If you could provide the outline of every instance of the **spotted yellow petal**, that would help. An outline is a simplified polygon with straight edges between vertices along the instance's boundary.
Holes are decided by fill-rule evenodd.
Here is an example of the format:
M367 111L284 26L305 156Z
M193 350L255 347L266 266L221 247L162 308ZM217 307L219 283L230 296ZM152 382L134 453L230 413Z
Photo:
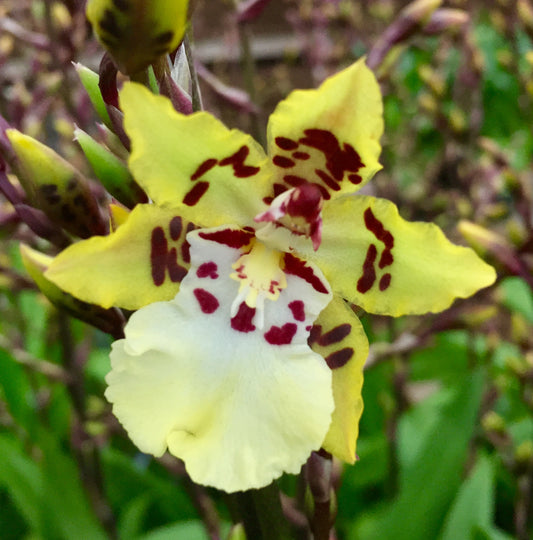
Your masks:
M472 249L452 244L435 224L420 222L408 222L401 218L395 205L387 200L366 196L340 198L324 208L322 244L316 253L303 241L300 248L310 260L315 261L322 270L335 292L372 313L396 316L441 311L449 307L455 298L465 298L494 283L496 275L494 269L479 258Z
M332 371L332 383L335 406L329 431L322 445L324 449L345 462L354 463L356 459L356 443L358 436L358 426L363 408L361 393L363 381L363 367L369 351L369 344L361 322L340 297L336 296L320 314L314 325L308 341L312 349L323 356Z
M82 300L105 307L115 306L133 310L152 302L174 298L179 288L179 284L187 272L189 265L188 244L185 237L192 225L171 209L160 208L154 205L137 205L116 231L107 236L97 236L74 244L59 254L52 262L45 276L62 289Z
M176 48L182 39L186 29L188 5L188 0L89 0L87 7L87 16L92 25L99 40L106 49L110 52L121 71L129 74L133 74L145 68L163 54Z
M383 111L381 95L378 84L373 74L361 59L350 67L327 79L318 89L294 91L279 104L270 118L268 128L268 143L269 155L276 171L273 188L272 198L286 189L300 185L306 181L315 183L320 189L325 200L347 193L355 192L371 178L381 167L378 160L381 149L379 141L383 131Z
M208 113L201 112L186 116L175 111L165 97L153 95L141 85L130 83L125 86L120 95L120 102L125 114L125 128L132 141L132 152L129 165L137 181L157 204L177 208L183 206L194 209L194 221L201 226L215 226L232 223L245 227L253 223L253 217L266 208L262 200L268 190L268 177L263 169L267 159L262 149L250 136L236 130L230 130Z

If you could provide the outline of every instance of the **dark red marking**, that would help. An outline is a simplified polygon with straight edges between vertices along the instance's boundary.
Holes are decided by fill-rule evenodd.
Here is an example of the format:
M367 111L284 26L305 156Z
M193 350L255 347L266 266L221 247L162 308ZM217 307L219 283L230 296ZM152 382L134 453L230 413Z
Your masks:
M319 184L313 183L311 184L315 185L319 189L324 200L329 200L331 197L331 195L327 189L323 186Z
M350 334L351 330L351 324L342 324L334 328L326 333L322 335L318 338L318 344L325 347L342 341L344 339Z
M310 332L308 339L308 344L310 347L313 343L317 343L320 338L322 330L322 326L320 325L313 325L310 329L309 328Z
M290 168L295 166L295 162L291 159L283 156L277 155L275 156L274 156L272 160L273 164L279 167L284 168Z
M216 279L219 277L217 272L218 268L216 262L210 261L199 266L196 273L197 277L202 278L206 278L208 277L212 279Z
M237 314L231 319L231 326L234 330L246 333L256 330L252 322L256 312L256 309L250 307L243 301L239 307Z
M183 203L188 206L193 206L197 204L201 198L205 193L209 187L209 182L202 181L194 185L194 187L184 196Z
M182 258L185 263L190 263L191 258L190 255L190 244L186 239L181 246L181 250ZM190 232L195 229L195 225L192 223L188 223L186 230L186 235Z
M354 353L353 348L344 348L334 352L325 357L325 361L330 369L337 369L342 367L350 360Z
M379 268L383 268L392 264L394 259L391 251L394 246L394 238L390 231L386 230L382 222L375 217L370 207L364 211L364 219L366 228L375 235L377 239L384 243L385 249L382 254L379 263Z
M298 141L305 145L323 152L326 162L326 167L333 177L338 181L342 181L345 171L350 172L357 173L363 165L359 155L350 144L345 143L341 146L334 134L327 130L319 129L308 129L304 131L305 136Z
M241 229L224 229L214 232L200 232L199 236L204 239L226 245L232 248L238 249L248 245L254 236L253 232L245 231Z
M392 277L390 273L385 273L381 278L379 282L379 287L380 291L384 291L390 286L391 280Z
M301 322L305 320L305 315L304 302L300 300L295 300L288 304L288 306L292 313L294 319Z
M316 185L311 183L305 183L303 186L297 187L291 196L287 204L287 214L294 217L303 217L310 223L320 217L322 206L322 199L320 191Z
M311 267L306 266L306 263L289 253L284 253L284 270L286 274L296 275L307 282L318 292L326 294L328 293L328 291L321 279L316 275Z
M214 313L219 307L219 302L215 296L209 292L204 289L196 288L193 292L198 302L203 313L210 314Z
M274 192L274 196L276 197L282 193L284 193L288 188L284 185L279 183L275 183L273 184Z
M349 176L348 174L348 179L351 183L356 185L361 183L362 182L362 178L360 175L356 174L350 174Z
M297 331L297 325L294 323L285 323L282 327L272 326L264 335L267 342L272 345L287 345L291 343L293 338Z
M191 180L194 181L201 177L202 176L216 165L218 161L214 158L210 158L210 159L205 160L196 170L191 176Z
M237 152L219 162L220 167L230 165L233 167L234 175L239 178L245 178L253 176L259 172L260 168L253 166L245 165L245 161L250 151L247 145L243 145Z
M307 181L305 178L294 175L285 175L283 178L285 182L291 186L295 187L300 186L307 183Z
M156 286L160 286L165 282L167 270L172 282L181 282L187 273L187 269L180 266L177 261L177 251L175 247L168 249L168 242L162 227L157 227L153 229L151 237L151 252L150 256L151 266L151 272L153 281Z
M182 229L182 221L181 217L177 216L170 221L169 228L171 239L175 241L179 239Z
M263 201L266 205L270 205L272 202L274 198L275 197L267 196L269 197L265 197L262 199Z
M377 249L373 243L368 248L365 260L363 264L363 275L359 279L357 285L357 290L361 293L366 293L373 285L376 279L376 274L375 270L374 265L377 255Z
M325 172L319 169L315 169L315 172L320 179L331 189L334 191L338 191L341 189L339 183L333 178Z
M289 138L279 136L281 137L275 137L275 142L278 147L284 150L289 151L297 149L299 145L297 142Z
M307 160L310 158L310 154L306 152L296 151L298 152L294 152L292 155L293 158L299 160Z

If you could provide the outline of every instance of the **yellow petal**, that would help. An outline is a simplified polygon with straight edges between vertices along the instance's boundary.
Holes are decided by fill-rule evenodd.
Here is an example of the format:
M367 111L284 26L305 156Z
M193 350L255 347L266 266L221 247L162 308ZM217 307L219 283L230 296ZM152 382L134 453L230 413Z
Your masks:
M323 209L323 230L322 243L318 251L314 252L302 242L300 247L306 257L316 262L323 271L333 290L351 302L355 303L372 313L396 316L441 311L449 307L455 298L465 298L492 284L496 277L494 269L479 258L472 249L453 245L436 225L422 222L407 222L401 218L395 205L387 200L364 196L356 196L336 200Z
M358 435L358 425L363 409L361 393L363 381L363 368L369 349L367 337L359 320L340 297L336 296L320 314L313 327L309 340L312 349L323 356L332 371L332 383L335 406L329 431L322 445L324 449L345 462L354 463L356 458L356 443Z
M56 257L45 274L48 279L64 290L85 301L105 307L116 306L133 310L155 301L172 299L179 289L179 283L189 268L188 244L184 237L192 225L171 209L163 209L153 205L137 205L116 231L107 236L98 236L72 245Z
M265 208L262 199L268 193L268 180L262 168L266 160L263 150L250 136L236 130L230 130L208 113L201 112L186 116L176 112L165 97L154 95L138 84L130 83L125 86L120 95L120 102L125 114L124 121L125 128L132 141L132 152L129 165L137 181L157 204L177 207L184 206L194 209L194 222L202 226L216 226L231 223L241 226L253 224L253 217Z
M132 74L142 70L155 61L159 56L176 48L182 39L186 28L188 0L89 0L87 7L87 17L92 24L99 40L106 49L110 52L122 72Z
M291 93L288 98L280 103L270 118L268 128L268 153L277 172L272 196L276 196L285 189L299 185L304 181L316 183L320 188L326 200L339 195L354 192L367 182L381 167L378 160L381 149L379 141L383 131L382 100L378 84L373 74L361 59L353 65L328 79L316 90L298 90Z

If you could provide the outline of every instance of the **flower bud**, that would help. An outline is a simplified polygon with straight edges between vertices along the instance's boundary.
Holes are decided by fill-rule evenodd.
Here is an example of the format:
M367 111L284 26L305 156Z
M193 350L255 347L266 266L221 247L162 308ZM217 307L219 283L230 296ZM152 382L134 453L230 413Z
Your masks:
M75 140L77 140L81 147L95 174L109 193L119 201L129 208L146 199L146 197L142 190L134 180L126 165L112 153L97 142L81 129L75 128Z
M51 221L61 226L69 232L82 238L87 238L93 235L101 235L107 232L106 225L101 215L96 201L85 178L71 165L50 148L32 138L13 129L7 129L6 134L12 146L16 156L12 166L26 192L31 204L41 209Z
M89 0L87 7L87 16L93 27L98 39L111 55L121 71L129 75L137 73L146 68L162 55L175 49L182 39L186 29L189 1L182 0Z
M97 73L91 70L80 63L76 63L74 66L93 106L100 118L108 128L112 129L112 124L104 100L103 100L99 86L99 77Z
M45 279L44 274L53 258L35 250L21 243L20 248L23 263L26 270L46 298L57 307L65 310L75 317L94 326L99 329L116 337L120 337L122 332L122 327L124 322L121 313L115 309L106 309L79 300L60 289L46 278Z

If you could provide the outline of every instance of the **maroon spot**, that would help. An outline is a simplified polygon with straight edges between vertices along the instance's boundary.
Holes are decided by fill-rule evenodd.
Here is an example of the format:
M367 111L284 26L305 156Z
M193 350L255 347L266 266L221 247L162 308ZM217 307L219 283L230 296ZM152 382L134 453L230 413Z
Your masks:
M377 255L377 249L373 243L368 248L365 260L363 264L363 275L359 279L357 285L357 290L361 293L366 293L373 285L376 279L376 274L375 270L374 265Z
M392 277L390 273L385 273L381 278L379 282L379 287L380 291L384 291L390 286L391 280Z
M350 174L349 176L348 174L348 179L351 183L356 185L361 183L362 182L362 178L360 175L356 174Z
M283 178L286 183L294 187L300 186L307 183L307 181L305 178L294 175L285 175Z
M191 258L190 255L190 244L186 239L181 246L181 250L182 258L185 263L190 263ZM190 232L195 229L195 225L192 223L188 223L186 230L186 235Z
M199 236L204 239L226 245L232 248L238 249L248 245L254 236L253 232L245 231L241 229L224 229L214 232L200 232Z
M276 197L282 193L284 193L286 190L287 192L287 187L284 185L279 183L275 183L273 184L274 192L274 196Z
M346 337L350 334L351 330L351 324L343 324L334 328L326 333L322 335L318 338L318 344L325 347L342 341Z
M258 167L246 165L244 163L250 151L246 145L243 145L237 152L230 156L220 161L219 164L221 166L225 166L230 165L233 167L234 175L239 178L245 178L253 176L259 172L260 168Z
M299 160L307 160L310 158L310 154L306 152L296 151L298 152L294 152L292 155L293 158Z
M272 159L274 165L275 165L282 168L289 168L294 167L295 163L294 161L289 158L283 156L277 155Z
M338 191L341 189L339 183L325 172L319 169L315 169L315 172L320 179L331 189L334 191Z
M246 333L253 331L257 328L253 325L253 319L256 313L256 309L250 307L243 301L239 307L237 314L231 319L231 326L234 330Z
M209 182L202 181L194 185L194 187L184 196L183 203L188 206L193 206L197 204L201 198L205 193L209 187Z
M320 325L313 325L312 328L309 328L310 332L308 339L308 344L310 347L313 343L317 343L320 338L322 330L322 326Z
M170 280L175 283L181 281L187 273L187 269L179 265L177 261L177 251L175 247L168 249L168 242L162 227L157 227L153 229L151 237L151 252L150 257L152 278L155 285L160 286L165 282L167 270L169 275Z
M210 314L214 313L219 307L219 302L215 296L204 289L196 288L193 292L198 302L203 313Z
M289 253L285 253L284 258L284 270L286 274L296 275L307 282L318 292L326 294L328 293L328 291L321 279L316 275L311 267L306 266L306 263Z
M330 369L337 369L343 366L350 360L354 353L353 348L344 348L340 350L330 354L325 358L326 363Z
M297 331L297 325L294 323L285 323L282 327L272 326L264 335L267 342L272 345L287 345L291 343L293 338Z
M175 241L179 239L182 229L182 220L179 216L175 216L170 222L169 226L169 230L171 238Z
M197 169L193 174L191 178L192 181L196 180L202 176L211 169L217 164L217 160L213 158L212 158L205 160Z
M298 321L304 321L305 317L304 302L300 300L296 300L288 304L288 306L292 313L294 319Z
M272 202L274 198L270 196L266 197L265 197L262 199L263 201L266 205L270 205Z
M326 162L326 167L336 181L342 180L345 171L357 173L363 165L359 155L350 144L344 143L341 147L336 137L329 131L321 129L308 129L304 131L305 137L301 138L299 142L305 145L323 152Z
M394 259L391 251L394 246L394 238L390 231L386 230L382 222L375 217L370 207L364 211L364 219L366 228L375 235L377 239L384 243L385 247L379 262L379 267L382 268L391 265Z
M206 278L208 277L212 279L216 279L219 277L217 272L218 268L216 263L212 261L204 263L198 268L196 273L198 278Z
M309 331L312 329L312 325L308 325L305 327L306 331L310 332Z
M297 142L291 139L284 137L275 137L275 142L278 147L282 149L287 151L294 150L299 146Z

